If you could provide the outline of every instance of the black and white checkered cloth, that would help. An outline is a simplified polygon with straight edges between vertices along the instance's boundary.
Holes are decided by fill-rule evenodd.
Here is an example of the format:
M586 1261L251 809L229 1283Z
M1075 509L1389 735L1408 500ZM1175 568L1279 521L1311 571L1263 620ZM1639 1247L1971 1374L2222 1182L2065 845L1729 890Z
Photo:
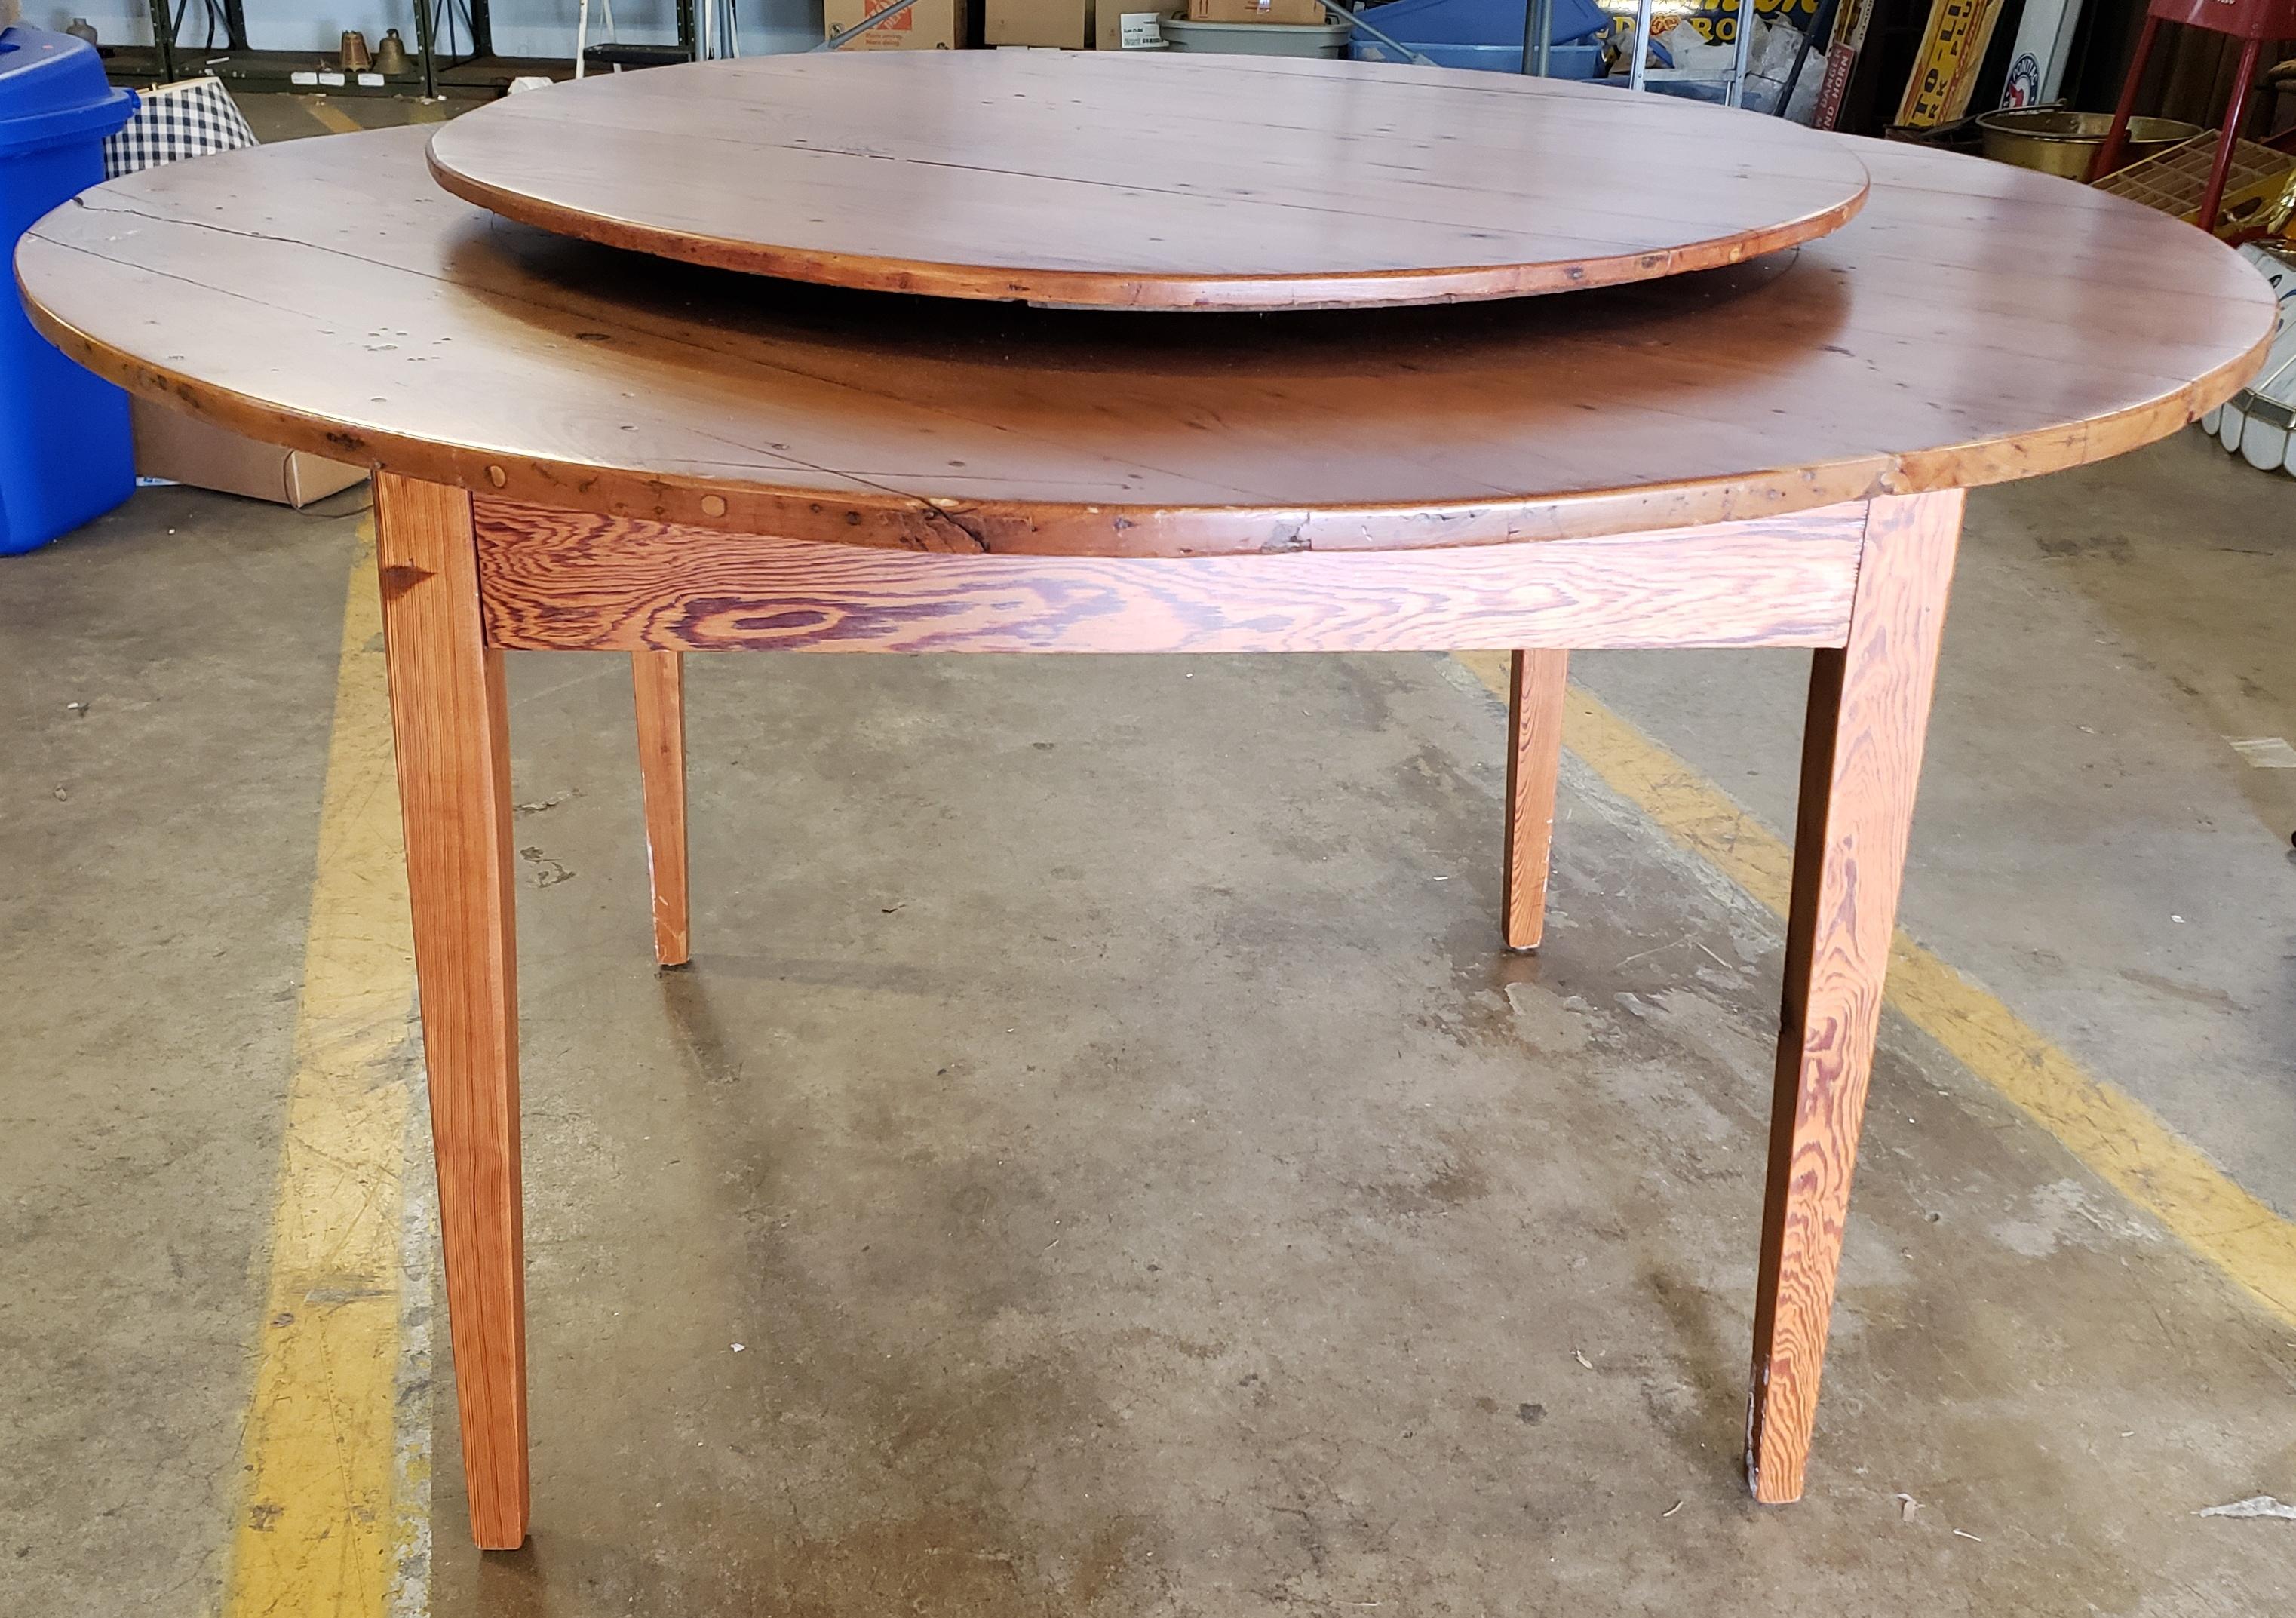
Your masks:
M142 92L140 104L129 121L104 143L107 177L114 178L158 165L257 144L257 137L220 80L211 76L176 82Z

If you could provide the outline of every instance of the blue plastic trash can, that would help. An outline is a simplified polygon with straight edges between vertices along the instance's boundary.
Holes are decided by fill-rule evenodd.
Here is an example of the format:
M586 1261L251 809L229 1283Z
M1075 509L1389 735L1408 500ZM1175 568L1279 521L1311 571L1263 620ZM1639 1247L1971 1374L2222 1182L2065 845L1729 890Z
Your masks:
M127 396L69 359L32 328L14 292L12 268L9 293L0 297L0 556L29 551L119 505L135 488ZM12 266L18 238L39 218L104 177L103 141L128 119L137 103L132 93L109 86L96 50L71 36L17 26L0 31L0 242Z

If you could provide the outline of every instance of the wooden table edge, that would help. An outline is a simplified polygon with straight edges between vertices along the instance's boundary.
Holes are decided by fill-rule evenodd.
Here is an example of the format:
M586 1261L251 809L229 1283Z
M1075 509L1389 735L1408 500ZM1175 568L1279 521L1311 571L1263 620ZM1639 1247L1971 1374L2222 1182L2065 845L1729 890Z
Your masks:
M1362 506L1139 505L1097 502L947 499L858 487L844 490L792 488L514 456L484 445L447 444L330 421L176 375L61 320L25 291L19 269L17 290L33 326L67 355L130 392L258 441L525 504L726 531L914 551L1076 556L1241 555L1287 550L1375 551L1533 542L1796 513L1850 500L1973 488L2055 472L2111 457L2165 436L2226 402L2260 369L2274 338L2268 320L2249 349L2187 383L2107 415L1966 443L1844 458L1809 466L1753 470L1696 480L1474 500ZM24 240L60 248L34 225Z

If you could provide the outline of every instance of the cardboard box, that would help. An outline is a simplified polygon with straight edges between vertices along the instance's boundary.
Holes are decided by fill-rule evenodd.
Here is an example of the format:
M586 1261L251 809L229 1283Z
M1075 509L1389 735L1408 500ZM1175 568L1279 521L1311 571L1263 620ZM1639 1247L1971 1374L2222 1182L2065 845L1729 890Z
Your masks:
M365 480L368 469L300 452L258 443L188 415L138 398L130 406L137 476L162 480L299 507Z
M1159 27L1163 18L1185 15L1184 7L1165 0L1095 0L1095 47L1102 50L1162 48Z
M1081 49L1093 45L1095 0L986 0L985 38L988 45L1022 45Z
M971 19L970 0L920 0L909 10L859 35L841 48L847 50L889 49L957 49L965 48ZM892 0L824 0L824 39L885 8Z
M1263 22L1294 26L1326 24L1331 19L1316 0L1189 0L1188 17L1192 21L1223 23Z

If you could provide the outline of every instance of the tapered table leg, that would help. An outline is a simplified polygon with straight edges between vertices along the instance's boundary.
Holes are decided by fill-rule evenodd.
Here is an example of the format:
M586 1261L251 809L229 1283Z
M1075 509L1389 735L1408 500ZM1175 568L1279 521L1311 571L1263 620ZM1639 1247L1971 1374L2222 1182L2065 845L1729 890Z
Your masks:
M1568 660L1564 651L1520 650L1513 653L1510 683L1510 736L1506 792L1506 844L1505 856L1503 936L1510 949L1535 949L1543 937Z
M1964 497L1949 491L1872 502L1845 648L1815 653L1803 757L1756 1309L1747 1461L1750 1485L1759 1501L1791 1502L1801 1495L1850 1189Z
M642 651L633 653L637 734L647 840L655 948L659 965L679 966L690 959L685 740L681 653Z
M525 1540L529 1507L515 957L506 721L501 653L483 644L470 497L461 491L379 472L375 486L383 618L431 1117L463 1454L474 1536L481 1548L513 1548Z

